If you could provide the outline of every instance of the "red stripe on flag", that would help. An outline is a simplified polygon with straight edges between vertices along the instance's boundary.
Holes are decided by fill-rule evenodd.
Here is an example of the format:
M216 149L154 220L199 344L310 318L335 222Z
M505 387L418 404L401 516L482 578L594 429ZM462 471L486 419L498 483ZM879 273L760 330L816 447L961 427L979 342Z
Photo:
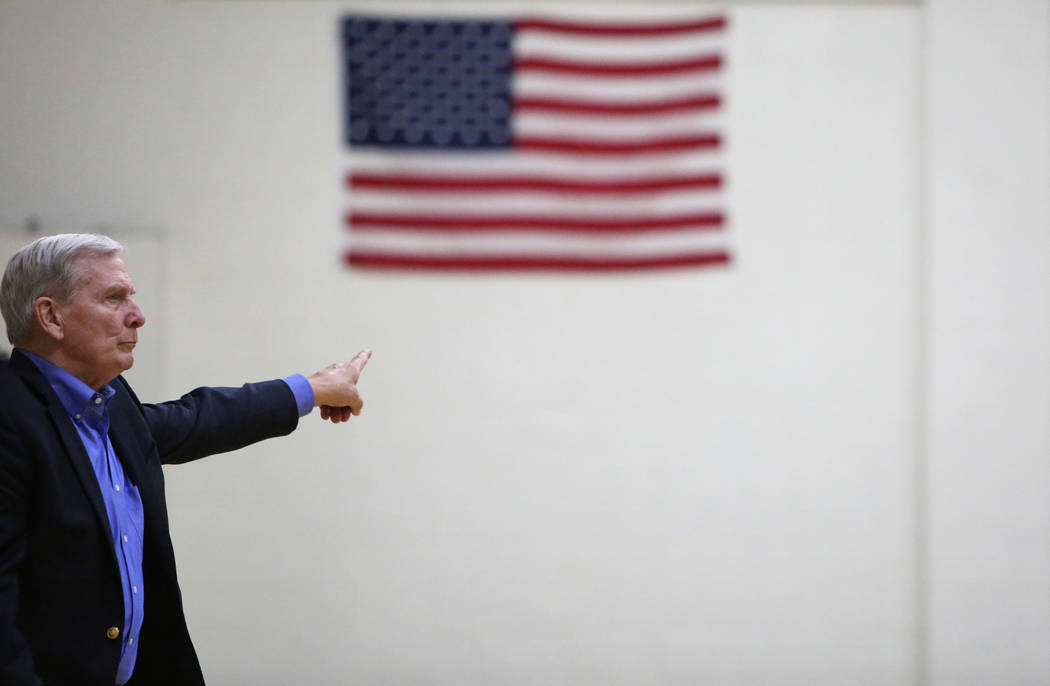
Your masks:
M627 116L661 114L686 111L700 111L720 108L721 98L716 94L700 94L684 98L636 102L584 100L567 99L554 96L519 97L514 100L514 110L521 111L562 112L581 114L594 114L612 116Z
M529 18L517 21L514 26L516 30L531 30L558 33L597 36L646 36L678 34L682 33L716 31L724 29L727 24L725 17L718 16L691 21L639 24L621 24L579 21L563 21L540 18Z
M405 254L352 250L344 257L348 264L357 267L392 268L427 270L452 270L475 271L500 270L526 270L531 271L548 270L609 271L664 269L669 268L725 265L729 263L729 254L724 251L699 252L639 257L606 256L584 257L569 255L556 256L534 255L441 255Z
M588 141L577 139L562 139L551 137L525 136L514 137L513 146L518 149L533 151L559 152L589 154L602 154L623 155L698 150L719 148L721 141L717 134L700 134L665 137L636 141L620 142L593 140Z
M566 60L541 56L516 58L513 63L513 69L517 71L535 71L611 77L629 77L715 71L721 68L723 61L721 55L714 54L674 60L647 62L625 62L583 61Z
M388 213L352 212L346 218L347 224L358 230L382 231L403 229L430 232L493 232L522 230L552 232L609 233L628 233L672 230L717 229L724 225L724 215L719 212L680 214L660 217L655 216L614 218L542 216L538 215L517 216L513 215L449 215L443 216Z
M541 176L495 176L391 174L356 172L348 175L348 182L351 187L395 190L410 192L454 192L465 191L488 192L555 192L578 193L651 193L680 189L716 189L722 185L722 175L717 173L665 176L657 175L635 178L606 179L564 178Z

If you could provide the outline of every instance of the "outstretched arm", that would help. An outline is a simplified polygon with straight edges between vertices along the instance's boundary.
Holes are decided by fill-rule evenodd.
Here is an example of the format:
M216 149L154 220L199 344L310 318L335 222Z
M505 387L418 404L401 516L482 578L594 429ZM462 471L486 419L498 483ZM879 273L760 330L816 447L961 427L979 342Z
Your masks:
M371 348L360 351L351 361L331 365L307 378L314 392L314 405L321 407L321 418L336 423L348 421L351 415L359 415L363 406L363 401L356 385L362 372L372 353Z
M299 415L305 411L294 402L296 394L284 380L277 380L245 385L239 388L198 388L175 401L141 405L163 464L181 463L207 456L237 449L265 439L290 433L296 427ZM336 423L347 421L351 415L359 414L364 403L355 385L371 353L367 348L349 361L331 365L305 379L313 393L313 406L321 406L321 417ZM118 377L129 394L134 395L122 378Z

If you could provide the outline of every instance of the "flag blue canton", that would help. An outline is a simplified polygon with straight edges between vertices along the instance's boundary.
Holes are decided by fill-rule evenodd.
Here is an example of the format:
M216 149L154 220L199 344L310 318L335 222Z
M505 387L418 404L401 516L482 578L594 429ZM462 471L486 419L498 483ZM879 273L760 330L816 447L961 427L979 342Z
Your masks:
M513 30L511 22L477 21L429 21L391 20L350 17L343 19L342 36L345 57L346 143L351 146L372 146L397 148L474 149L507 148L511 145L511 41Z

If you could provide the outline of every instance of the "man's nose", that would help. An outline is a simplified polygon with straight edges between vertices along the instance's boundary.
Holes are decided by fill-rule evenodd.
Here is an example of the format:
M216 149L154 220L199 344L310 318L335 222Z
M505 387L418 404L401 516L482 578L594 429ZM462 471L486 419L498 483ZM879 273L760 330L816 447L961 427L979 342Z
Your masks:
M127 327L138 328L144 326L146 322L145 314L135 301L132 299L126 322Z

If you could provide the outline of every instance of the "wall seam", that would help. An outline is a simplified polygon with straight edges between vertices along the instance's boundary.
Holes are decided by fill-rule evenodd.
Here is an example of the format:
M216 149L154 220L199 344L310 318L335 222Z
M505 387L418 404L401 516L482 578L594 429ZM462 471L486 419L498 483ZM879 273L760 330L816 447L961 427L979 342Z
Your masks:
M915 333L915 438L914 507L915 526L914 539L914 657L916 686L932 686L930 647L931 643L930 568L930 454L930 340L932 321L932 244L930 160L932 146L930 125L931 101L931 51L933 23L930 16L930 3L922 2L918 8L917 48L919 71L917 80L916 115L917 120L916 181Z

